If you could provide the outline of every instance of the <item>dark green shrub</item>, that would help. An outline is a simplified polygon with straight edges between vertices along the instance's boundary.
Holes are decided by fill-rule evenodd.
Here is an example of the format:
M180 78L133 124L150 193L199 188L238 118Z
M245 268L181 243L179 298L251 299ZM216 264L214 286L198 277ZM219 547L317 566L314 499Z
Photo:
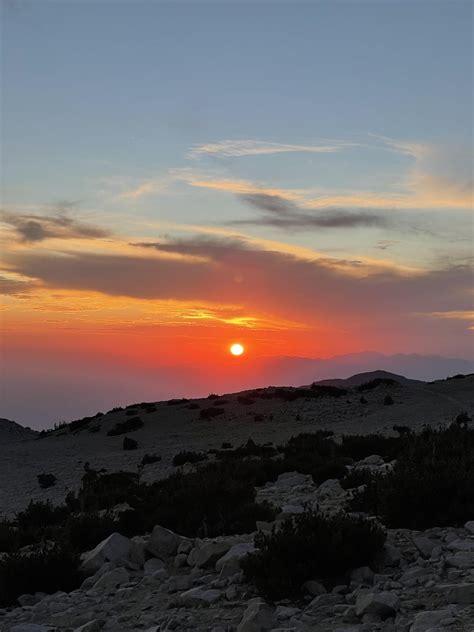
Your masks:
M140 490L139 477L137 473L133 472L119 472L108 474L100 474L94 470L90 470L83 475L81 490L76 494L70 492L66 498L66 503L71 511L92 512L96 512L103 509L109 509L118 504L125 502L131 503L138 495Z
M247 396L238 396L237 399L238 402L243 405L253 405L255 402L255 400Z
M394 403L394 401L392 397L388 394L386 395L385 395L383 403L386 406L395 404Z
M182 451L174 456L173 461L173 466L180 466L186 463L191 463L191 464L195 463L200 462L206 459L206 454L189 451Z
M412 433L412 429L408 426L404 425L399 425L395 424L392 429L400 435L398 436L401 436L408 435Z
M277 451L273 446L256 444L250 437L246 443L235 449L225 449L225 451L216 451L217 456L223 459L227 459L232 458L237 459L241 459L252 456L257 457L270 457L275 455Z
M399 383L395 380L390 378L376 378L374 379L362 384L357 387L357 391L361 392L375 389L380 386L391 386Z
M138 415L122 422L118 422L112 429L107 432L107 436L116 436L124 434L138 430L144 426L143 422Z
M425 429L419 434L410 434L405 439L403 452L399 454L393 470L383 476L375 476L364 491L356 496L352 503L352 509L369 512L379 516L387 526L395 528L425 529L436 526L440 527L461 525L474 516L474 431L453 425L446 429L441 430Z
M30 555L10 554L0 559L0 607L11 606L21 594L41 591L51 593L60 590L69 592L79 587L85 577L78 571L79 561L79 555L66 548L57 546L46 550L42 550Z
M223 408L213 407L209 407L211 408L201 409L200 414L200 418L203 419L210 419L223 414L226 412Z
M190 410L195 410L200 409L200 406L196 403L190 403L186 408Z
M174 399L168 400L167 405L178 405L183 404L189 402L189 399L183 398L179 399Z
M210 393L207 397L207 399L214 400L214 399L218 399L219 397L219 395L214 393Z
M92 549L99 543L117 530L117 524L109 515L100 516L96 513L90 513L71 516L63 523L61 531L61 540L69 545L73 551L84 552Z
M381 527L375 522L352 517L344 514L330 517L313 512L307 512L296 517L285 520L279 530L268 535L261 532L256 536L255 541L258 551L247 556L241 564L246 577L254 582L261 595L272 600L294 597L300 594L303 583L311 579L318 579L327 583L357 567L371 565L381 551L385 540L385 535Z
M360 401L361 404L367 404L368 402L368 400L363 396L361 396L359 401Z
M26 509L16 515L16 522L20 530L37 529L42 529L49 526L56 525L62 522L70 511L64 506L53 506L49 500L45 502L30 500Z
M341 453L357 461L371 455L377 454L389 460L396 458L399 453L403 450L405 443L404 438L398 437L390 437L379 434L371 434L367 435L346 435L342 436Z
M374 474L370 470L369 468L358 468L352 470L343 477L340 481L341 486L345 489L350 489L359 487L363 485L366 485L372 482L374 478Z
M141 460L141 464L145 466L146 465L155 463L161 461L162 457L158 455L154 454L145 454Z
M57 480L57 479L53 474L49 473L42 473L37 476L37 479L39 484L43 489L51 487L55 485Z
M138 444L136 440L133 439L128 437L124 437L122 446L124 450L134 450L138 448Z

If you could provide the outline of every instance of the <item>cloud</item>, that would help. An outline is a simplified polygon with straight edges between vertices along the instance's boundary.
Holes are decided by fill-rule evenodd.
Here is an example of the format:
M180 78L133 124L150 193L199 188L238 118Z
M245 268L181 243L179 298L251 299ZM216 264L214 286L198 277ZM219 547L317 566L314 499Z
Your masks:
M397 240L379 240L374 247L374 248L382 250L386 250L393 247L399 243L401 243Z
M106 237L111 234L108 230L72 219L62 212L55 216L19 214L5 212L0 215L0 221L13 229L19 241L26 243L40 242L50 238L71 239L98 239Z
M327 144L315 145L286 144L271 142L246 139L248 140L226 140L198 145L192 148L188 155L191 158L196 158L204 155L208 155L218 157L240 157L245 156L268 155L280 153L298 152L313 153L333 153L356 144L340 141L331 141Z
M21 297L29 293L33 289L37 288L39 285L36 281L27 279L23 280L6 276L0 274L0 295L7 295Z
M389 220L386 216L365 211L348 211L344 209L333 209L329 211L320 211L316 209L305 209L279 195L264 193L241 194L241 199L248 204L264 212L263 216L257 219L239 220L232 223L243 224L256 224L276 227L284 229L303 230L310 228L345 228L368 227L385 227L389 225Z
M268 314L270 318L301 323L310 326L326 322L331 326L357 331L357 327L374 328L388 335L406 328L426 334L415 314L469 310L470 298L467 291L471 282L471 271L464 265L406 275L394 269L371 267L362 262L318 257L304 259L288 253L265 250L239 239L214 239L197 237L188 239L174 240L136 245L137 255L77 252L51 253L16 252L10 255L8 262L11 271L39 281L47 288L99 292L105 295L154 300L168 300L240 306L244 315ZM154 251L175 256L155 256ZM442 321L427 317L433 323Z

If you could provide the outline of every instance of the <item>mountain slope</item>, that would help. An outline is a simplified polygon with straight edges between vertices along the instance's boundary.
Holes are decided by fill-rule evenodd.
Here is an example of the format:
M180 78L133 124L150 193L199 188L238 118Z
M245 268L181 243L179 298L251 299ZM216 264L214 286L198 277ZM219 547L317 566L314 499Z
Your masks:
M33 439L39 434L37 432L27 427L25 427L11 420L3 418L0 418L0 443L4 444L10 442Z

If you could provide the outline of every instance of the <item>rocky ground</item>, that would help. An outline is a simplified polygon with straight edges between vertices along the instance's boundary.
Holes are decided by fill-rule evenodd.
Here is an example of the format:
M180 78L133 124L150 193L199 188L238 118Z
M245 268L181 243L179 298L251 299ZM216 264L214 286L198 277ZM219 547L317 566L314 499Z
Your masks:
M304 599L293 602L286 600L273 604L267 603L258 596L253 586L245 581L239 561L254 548L254 534L212 539L188 539L158 526L148 535L129 539L115 533L83 556L83 565L91 574L79 589L71 593L23 595L20 599L21 607L0 612L0 627L6 632L100 631L123 632L134 631L161 632L170 630L208 632L337 632L472 632L474 628L474 520L460 528L433 528L423 532L402 529L388 530L383 558L376 572L367 567L355 569L348 580L328 591L317 581L306 582ZM256 524L259 529L269 530L286 516L301 513L307 506L329 513L344 509L354 490L343 490L337 479L329 480L317 487L309 476L294 472L280 475L277 481L258 489L257 499L269 501L281 510L274 524ZM383 470L391 466L374 454L355 466Z

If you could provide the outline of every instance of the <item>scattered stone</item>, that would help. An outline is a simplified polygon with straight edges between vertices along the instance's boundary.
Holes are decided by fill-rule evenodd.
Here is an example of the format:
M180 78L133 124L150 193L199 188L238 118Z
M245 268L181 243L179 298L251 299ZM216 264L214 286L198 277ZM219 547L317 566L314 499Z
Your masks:
M201 568L210 568L223 556L224 556L231 547L231 543L224 540L222 541L212 541L198 547L195 547L190 553L187 560L189 565Z
M370 593L359 595L356 601L356 616L361 617L367 614L373 614L377 615L383 620L394 616L399 608L400 604L398 596L392 592L381 592L379 593Z
M119 586L128 582L130 578L129 574L124 567L119 567L105 573L94 583L93 588L96 590L104 589L115 588Z
M240 569L240 564L241 560L245 558L249 553L255 552L255 547L253 543L239 543L234 545L221 557L217 561L215 565L216 571L220 572L225 564L231 565L236 567L237 571Z
M237 632L261 632L271 630L275 621L273 609L265 602L259 598L254 598L249 601L240 623L237 628Z
M165 560L170 557L175 555L181 542L182 538L173 532L159 525L156 525L153 530L148 540L146 547L147 551L156 557Z
M85 570L94 572L100 569L105 562L112 562L116 565L121 565L125 566L132 560L133 554L136 550L136 545L127 538L118 533L114 533L101 542L92 550L83 554L81 558L82 563L81 568Z

